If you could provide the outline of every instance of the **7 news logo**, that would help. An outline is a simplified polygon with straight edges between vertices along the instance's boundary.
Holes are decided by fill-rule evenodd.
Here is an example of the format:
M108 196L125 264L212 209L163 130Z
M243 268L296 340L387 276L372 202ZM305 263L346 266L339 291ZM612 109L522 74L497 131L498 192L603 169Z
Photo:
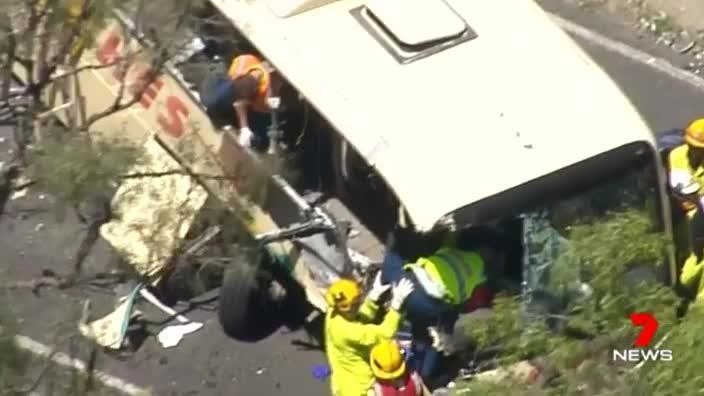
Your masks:
M648 348L658 329L659 323L655 317L649 313L632 313L629 318L634 327L642 327L642 329L634 342L634 347L639 349L634 349L612 350L612 359L615 361L619 360L629 362L654 361L672 361L673 357L672 350L666 349L658 349L657 345L653 350Z

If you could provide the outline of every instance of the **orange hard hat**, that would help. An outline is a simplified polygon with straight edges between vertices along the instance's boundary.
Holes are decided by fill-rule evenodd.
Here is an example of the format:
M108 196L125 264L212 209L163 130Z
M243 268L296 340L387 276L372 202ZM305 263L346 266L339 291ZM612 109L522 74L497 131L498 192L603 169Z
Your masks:
M689 125L685 131L685 141L691 146L700 148L704 148L704 118L701 118L694 121Z

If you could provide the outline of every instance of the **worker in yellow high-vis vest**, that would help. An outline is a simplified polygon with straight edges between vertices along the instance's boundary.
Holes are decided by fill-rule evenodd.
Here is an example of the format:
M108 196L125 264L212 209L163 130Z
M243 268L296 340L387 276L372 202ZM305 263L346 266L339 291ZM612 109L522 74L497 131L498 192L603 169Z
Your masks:
M685 286L696 291L696 303L704 303L704 171L704 119L699 119L692 122L684 132L685 143L673 149L669 154L668 160L669 170L669 184L673 193L679 200L683 209L687 214L688 240L690 253L684 263L680 277L680 282Z
M331 387L333 396L366 396L374 381L374 375L369 364L369 355L373 347L381 341L392 339L401 321L401 308L408 295L412 293L414 287L410 281L405 279L393 284L382 284L380 274L378 274L371 289L365 298L362 293L360 286L354 279L341 279L333 283L325 294L328 307L324 327L326 355L331 369ZM378 301L388 288L392 288L392 296L389 310L380 324L374 324L373 321L379 308Z
M387 251L382 268L382 282L393 283L401 279L410 279L416 286L413 292L406 301L405 312L412 327L411 331L416 348L412 368L419 372L426 382L431 380L444 346L444 342L452 333L459 314L478 299L485 300L489 299L487 290L484 258L477 252L476 243L472 243L476 233L461 232L457 237L446 240L442 247L427 255L410 262L399 255L395 250L400 248L392 247Z

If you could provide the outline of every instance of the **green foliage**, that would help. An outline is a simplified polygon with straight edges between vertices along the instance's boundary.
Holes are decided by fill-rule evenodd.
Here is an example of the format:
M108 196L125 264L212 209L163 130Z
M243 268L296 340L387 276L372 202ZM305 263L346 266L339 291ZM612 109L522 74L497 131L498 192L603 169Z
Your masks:
M7 298L0 298L0 395L4 394L4 391L18 386L27 370L29 361L27 356L16 344L15 339L17 324L15 318L7 308L9 306Z
M631 209L611 214L600 222L573 226L569 232L569 243L560 260L554 264L551 282L564 285L575 279L581 279L593 289L590 297L569 299L564 312L564 332L549 331L543 320L523 320L521 302L509 296L499 297L492 317L484 323L475 323L470 331L481 347L500 345L505 349L498 360L502 365L539 355L544 374L552 372L556 374L538 394L561 395L691 394L704 388L704 376L695 371L702 365L691 363L698 360L704 365L704 358L700 357L701 337L704 321L697 319L702 313L695 310L685 322L678 324L676 309L679 300L673 290L652 277L641 275L662 270L664 252L670 243L664 234L655 231L647 213ZM655 342L667 337L660 348L673 350L673 362L648 362L639 368L619 366L612 362L611 350L630 348L638 332L631 324L627 316L633 312L651 312L658 318L660 325ZM499 384L478 385L478 381L460 385L458 394L486 394L526 395L536 394L536 387L521 384L511 378ZM573 334L588 334L587 340L578 340Z
M31 161L34 176L42 188L62 202L70 204L77 204L91 198L97 193L101 193L113 190L119 178L127 174L131 166L142 163L144 159L142 150L119 141L110 142L106 141L101 142L91 141L83 135L75 134L60 140L47 140L42 142L34 152Z

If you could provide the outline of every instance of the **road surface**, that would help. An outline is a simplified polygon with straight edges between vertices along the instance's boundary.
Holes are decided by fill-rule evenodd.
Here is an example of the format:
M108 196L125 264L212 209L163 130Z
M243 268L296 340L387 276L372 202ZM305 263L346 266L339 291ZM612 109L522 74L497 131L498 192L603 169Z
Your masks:
M320 351L304 350L293 344L297 340L305 340L305 335L300 331L289 333L282 330L258 344L237 343L223 335L213 312L197 311L190 314L191 318L205 323L204 328L186 337L178 347L164 351L151 337L135 354L124 358L102 355L97 366L109 374L153 391L156 395L233 395L243 396L289 394L314 396L327 394L328 385L315 380L311 374L312 367L325 361ZM26 197L11 201L7 215L0 223L0 280L25 280L37 275L44 268L64 268L80 241L82 230L71 215L59 222L51 211L50 197L41 197L37 191L30 191ZM691 119L702 114L703 92L685 83L595 44L579 40L581 44L619 84L656 131L685 125ZM96 301L97 309L105 308L113 297L90 290L73 289L64 291L46 290L37 297L27 290L12 290L10 306L20 319L21 334L51 346L56 334L78 317L80 299L88 297ZM551 7L554 11L580 19L581 24L598 27L601 31L628 41L627 34L605 21L575 14L574 10ZM106 247L99 243L86 264L92 271L104 268L107 260ZM9 145L0 142L0 152L6 153ZM516 72L521 73L521 60L516 58ZM7 138L9 132L3 128L0 135ZM571 133L567 124L564 133ZM48 210L36 212L37 207Z

